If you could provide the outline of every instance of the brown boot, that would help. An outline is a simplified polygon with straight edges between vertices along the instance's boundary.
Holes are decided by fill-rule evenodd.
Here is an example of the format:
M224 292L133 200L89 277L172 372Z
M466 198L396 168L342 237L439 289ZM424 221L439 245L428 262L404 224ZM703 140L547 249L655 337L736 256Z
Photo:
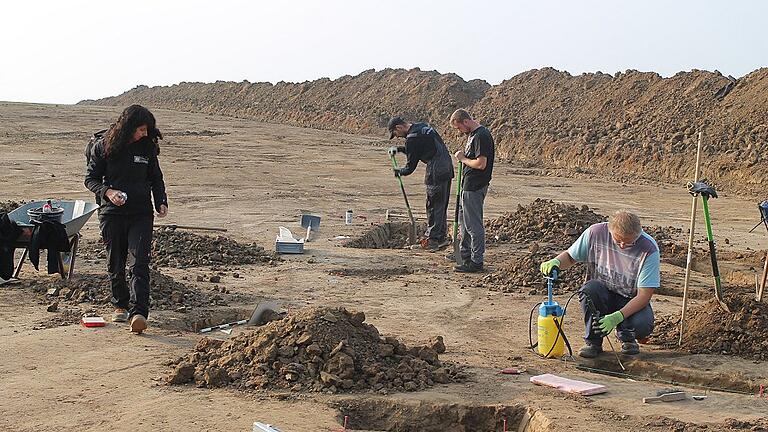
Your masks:
M145 330L147 329L147 322L145 317L139 314L135 314L131 319L130 324L130 331L137 334L141 334Z

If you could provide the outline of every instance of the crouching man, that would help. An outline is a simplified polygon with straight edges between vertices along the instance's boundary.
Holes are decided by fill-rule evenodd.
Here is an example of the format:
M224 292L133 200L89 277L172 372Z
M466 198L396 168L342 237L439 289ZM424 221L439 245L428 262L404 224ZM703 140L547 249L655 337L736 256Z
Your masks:
M594 358L602 352L602 339L615 329L622 344L621 353L628 355L639 354L637 339L643 339L650 335L654 327L654 317L650 302L655 289L660 286L660 259L658 246L653 238L643 231L639 217L635 214L627 211L618 211L609 218L609 222L595 224L585 230L571 247L554 258L541 264L540 269L546 276L556 267L564 270L579 262L587 263L587 281L579 291L586 329L585 346L578 352L581 357ZM599 322L594 322L594 308L599 316Z

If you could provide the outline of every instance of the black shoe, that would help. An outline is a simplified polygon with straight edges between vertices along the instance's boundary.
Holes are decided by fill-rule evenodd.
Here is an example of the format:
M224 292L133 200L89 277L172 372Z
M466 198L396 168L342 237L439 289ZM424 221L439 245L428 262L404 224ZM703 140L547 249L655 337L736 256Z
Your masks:
M634 341L622 342L622 346L621 353L627 355L635 355L639 354L639 346L637 342L633 340Z
M603 352L602 346L598 345L595 345L588 343L579 350L579 356L585 358L595 358Z
M458 265L454 267L454 271L461 273L475 273L483 271L483 264L481 263L479 264L467 259L462 265Z
M441 247L440 242L430 239L427 244L426 248L428 252L437 252Z

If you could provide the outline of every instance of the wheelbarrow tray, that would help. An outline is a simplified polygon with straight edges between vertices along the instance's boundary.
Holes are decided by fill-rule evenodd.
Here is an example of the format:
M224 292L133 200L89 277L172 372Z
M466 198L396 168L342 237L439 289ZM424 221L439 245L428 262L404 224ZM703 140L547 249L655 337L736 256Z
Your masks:
M81 200L62 200L59 206L65 210L62 216L62 224L64 224L68 238L78 234L94 212L98 209L98 205ZM16 222L21 227L31 228L35 225L31 224L27 211L31 209L41 208L47 201L33 201L22 206L8 213L9 219Z
M60 253L59 259L60 275L65 279L71 277L74 271L75 259L79 243L80 231L99 206L95 204L81 200L62 200L59 204L64 210L62 217L62 223L65 227L66 234L70 242L71 250L64 259ZM32 229L36 227L31 222L27 210L42 207L47 201L32 201L8 213L9 219L16 222L19 227ZM16 248L24 248L23 255L16 265L13 278L17 278L29 251L31 237L20 237L14 244ZM65 269L65 261L69 262L69 270Z

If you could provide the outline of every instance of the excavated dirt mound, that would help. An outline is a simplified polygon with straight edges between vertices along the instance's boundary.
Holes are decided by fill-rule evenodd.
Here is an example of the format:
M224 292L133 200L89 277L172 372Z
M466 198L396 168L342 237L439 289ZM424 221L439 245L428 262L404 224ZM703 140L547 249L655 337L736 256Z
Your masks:
M552 252L539 250L537 244L534 243L529 251L500 264L495 271L483 276L481 280L481 285L493 291L509 293L547 294L546 282L539 269L541 263L554 257ZM584 284L585 270L584 265L578 264L561 273L555 285L555 294L566 292L576 291Z
M378 225L373 225L364 233L360 236L347 241L343 246L354 248L383 249L397 249L404 248L408 243L408 235L410 228L410 222L388 222ZM426 224L417 222L416 231L417 238L425 232Z
M342 308L307 308L280 320L271 322L251 332L244 333L225 341L205 338L200 341L193 352L177 360L173 371L167 379L170 384L180 384L192 382L201 387L216 387L231 386L243 389L290 389L294 391L327 391L331 392L376 391L383 393L391 391L413 391L426 388L438 383L447 383L461 378L457 367L440 362L437 355L445 350L441 337L436 337L430 347L421 346L409 348L394 337L382 337L373 325L365 323L365 315L361 312L350 312Z
M105 305L110 304L111 294L110 281L106 274L81 273L74 275L72 279L66 280L32 280L23 282L37 293L44 294L51 288L60 288L57 300L62 303L73 305L84 303L91 303L97 305ZM156 310L175 310L181 308L186 308L206 306L217 306L226 305L226 302L222 296L215 292L210 293L199 291L153 269L150 272L150 293L151 309Z
M584 205L580 207L568 204L556 203L550 200L537 199L527 206L519 205L515 213L508 213L486 222L486 237L490 242L503 243L514 243L549 242L560 248L565 248L571 245L581 234L585 229L592 225L606 220L605 216L594 213L588 206Z
M92 104L126 106L132 103L142 103L152 107L232 116L320 129L373 133L384 136L385 126L391 115L399 115L415 120L439 120L442 126L455 109L471 105L481 97L490 86L482 80L466 81L454 74L441 74L435 71L424 71L417 68L409 70L398 69L368 70L354 76L344 76L332 81L326 78L300 83L252 83L248 82L184 83L166 87L139 86L121 95L96 101L84 101L80 104Z
M481 122L489 126L495 138L498 158L537 167L561 169L578 174L594 174L615 179L643 179L677 182L692 175L698 131L706 129L702 175L732 192L760 193L768 177L768 68L762 68L733 81L719 73L695 70L665 78L655 73L631 70L614 74L586 73L576 76L550 68L522 72L493 87L480 80L466 81L454 74L397 69L371 70L333 80L325 78L305 83L252 83L247 82L185 83L164 87L139 86L116 97L80 103L121 106L137 103L159 108L223 115L347 132L372 133L384 137L387 119L395 113L419 121L429 121L452 142L460 142L447 123L450 112L459 107L468 108Z
M686 321L683 349L695 354L721 354L732 355L755 360L768 360L768 303L755 301L752 295L726 295L725 301L733 313L723 312L715 298L700 306L689 309ZM650 342L672 348L677 347L679 336L679 317L657 317L655 330Z
M211 237L169 228L155 230L153 238L153 252L152 261L153 265L178 268L184 268L215 265L235 264L240 265L260 263L267 263L272 264L278 259L274 254L255 244L243 244L223 236Z

